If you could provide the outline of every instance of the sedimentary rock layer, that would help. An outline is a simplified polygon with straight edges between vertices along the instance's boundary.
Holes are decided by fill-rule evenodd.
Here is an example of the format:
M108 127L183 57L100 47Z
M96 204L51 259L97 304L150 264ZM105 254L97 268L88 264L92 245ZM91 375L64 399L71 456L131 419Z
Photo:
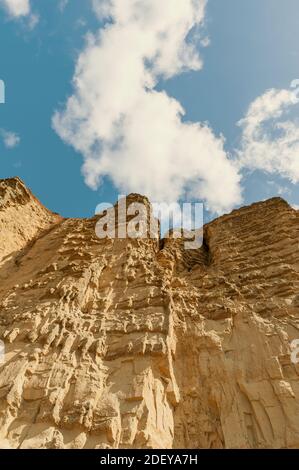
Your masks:
M5 361L0 366L0 447L29 448L299 448L299 367L290 359L290 343L299 337L299 213L281 199L276 198L237 210L204 226L204 244L197 250L185 250L183 240L167 239L99 239L95 233L96 219L64 219L44 208L19 179L0 180L0 338L5 344ZM149 202L140 196L132 195L131 200Z

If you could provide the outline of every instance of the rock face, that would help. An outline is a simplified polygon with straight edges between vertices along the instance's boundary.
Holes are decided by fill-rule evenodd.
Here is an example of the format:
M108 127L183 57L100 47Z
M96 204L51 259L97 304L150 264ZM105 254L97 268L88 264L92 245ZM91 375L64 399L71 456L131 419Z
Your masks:
M0 336L5 346L5 360L0 366L0 447L31 448L299 448L299 368L290 358L290 343L299 337L299 213L281 199L277 198L237 210L204 226L204 245L198 250L185 250L182 240L129 239L101 240L96 236L95 226L98 219L64 219L51 213L38 202L19 179L0 180Z

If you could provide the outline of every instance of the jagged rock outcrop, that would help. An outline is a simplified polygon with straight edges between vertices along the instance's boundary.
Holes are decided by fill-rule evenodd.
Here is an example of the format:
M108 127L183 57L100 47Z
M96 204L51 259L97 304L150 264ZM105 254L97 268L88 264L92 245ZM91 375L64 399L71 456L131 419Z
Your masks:
M5 362L0 365L0 447L31 448L299 448L299 367L290 359L290 342L299 337L299 213L281 199L277 198L237 210L210 223L204 229L204 243L199 250L185 250L183 240L129 239L99 239L94 231L98 217L90 219L64 219L46 210L32 195L19 179L0 180L0 337L5 343Z

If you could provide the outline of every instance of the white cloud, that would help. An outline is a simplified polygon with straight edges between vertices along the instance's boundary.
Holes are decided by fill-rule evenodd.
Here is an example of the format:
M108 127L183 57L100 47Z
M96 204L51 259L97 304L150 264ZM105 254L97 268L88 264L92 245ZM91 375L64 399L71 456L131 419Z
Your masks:
M31 10L30 5L30 1L28 0L0 0L0 4L2 4L5 8L8 14L12 17L18 17L27 16L29 15Z
M283 90L271 89L252 102L245 117L238 123L242 130L242 138L241 147L238 152L239 156L240 165L253 170L256 169L279 175L288 179L293 183L299 182L299 122L295 118L291 119L287 114L292 111L295 105L299 103L298 95L295 91L282 89Z
M17 146L20 142L20 137L15 133L4 129L0 129L0 137L2 138L3 144L4 144L6 148L11 149Z
M58 7L61 12L63 12L68 4L69 2L69 0L59 0Z
M193 31L198 39L198 30L203 26L205 14L205 0L118 0L93 0L93 8L99 18L110 17L109 23L95 35L89 34L86 46L77 61L75 75L73 80L74 90L63 111L54 113L53 127L63 140L73 146L84 158L83 171L87 185L95 189L100 185L103 177L108 175L121 192L139 192L147 195L154 201L176 201L187 192L191 196L205 199L210 210L220 212L227 211L241 201L240 178L235 165L224 151L223 138L217 138L207 124L183 122L184 110L179 102L166 94L155 90L155 86L161 77L168 78L188 70L200 70L202 63L192 37Z
M10 18L15 20L19 20L26 19L27 26L31 31L35 27L39 20L39 16L32 12L30 0L0 0L0 4L5 10Z

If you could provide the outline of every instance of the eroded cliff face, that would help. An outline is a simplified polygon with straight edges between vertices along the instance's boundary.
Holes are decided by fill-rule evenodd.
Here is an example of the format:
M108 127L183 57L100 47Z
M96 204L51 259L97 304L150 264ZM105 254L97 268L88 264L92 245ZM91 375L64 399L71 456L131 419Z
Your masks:
M299 447L299 367L290 361L290 342L299 337L299 214L280 199L274 199L235 211L204 226L204 245L199 250L185 250L183 242L178 240L130 239L100 240L95 233L96 218L85 220L63 219L42 207L19 179L0 180L0 337L5 343L5 362L0 365L0 447L29 448L286 448Z

